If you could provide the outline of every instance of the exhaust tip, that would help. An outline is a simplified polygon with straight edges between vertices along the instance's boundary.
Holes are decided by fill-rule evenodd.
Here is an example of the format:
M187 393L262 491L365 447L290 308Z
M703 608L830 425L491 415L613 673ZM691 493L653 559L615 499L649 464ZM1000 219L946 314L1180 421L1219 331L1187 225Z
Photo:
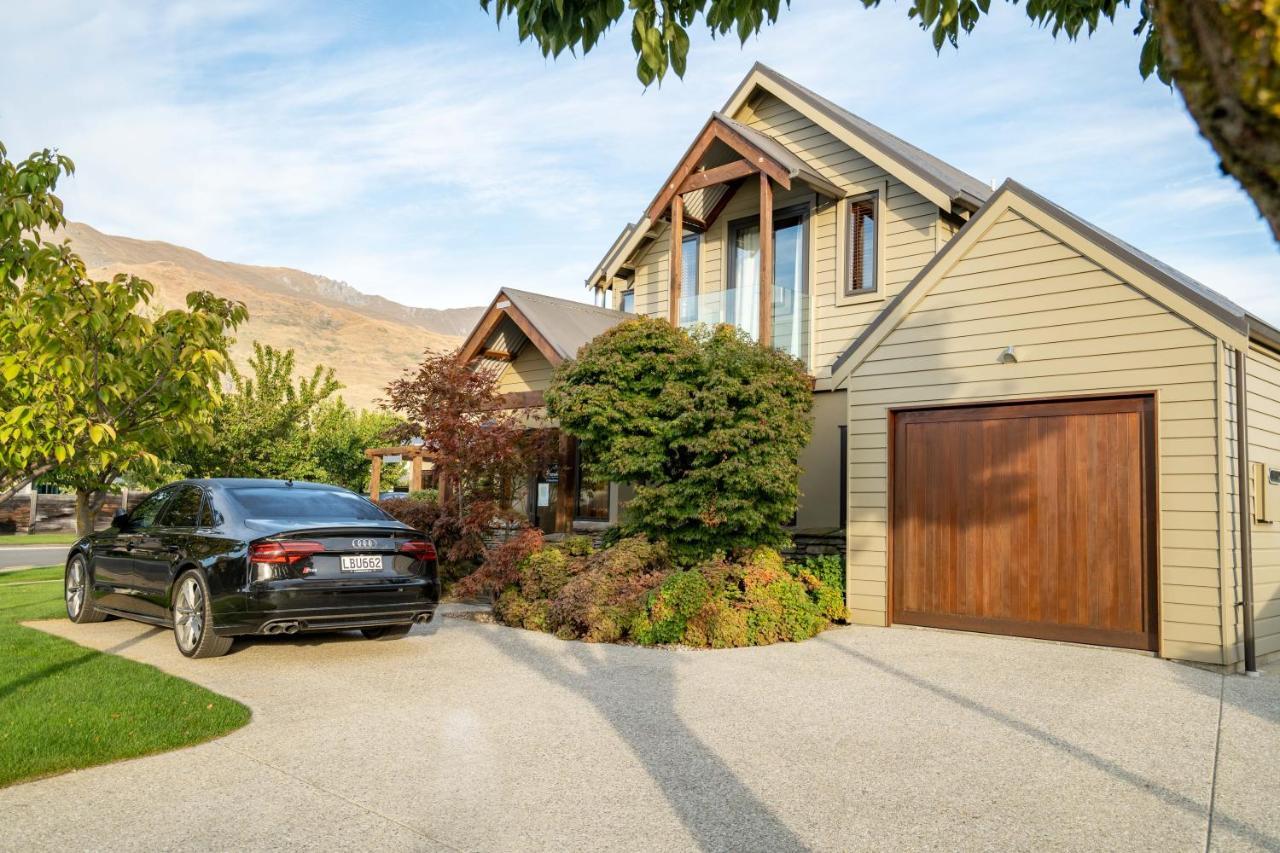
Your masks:
M296 623L290 623L284 627L284 632L291 635L296 634L299 630L299 625Z

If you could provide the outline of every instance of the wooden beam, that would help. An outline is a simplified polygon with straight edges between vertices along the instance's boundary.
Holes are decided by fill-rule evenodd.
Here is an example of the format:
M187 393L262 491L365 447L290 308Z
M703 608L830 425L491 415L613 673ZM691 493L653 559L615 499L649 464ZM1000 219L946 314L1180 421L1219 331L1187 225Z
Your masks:
M422 457L419 455L413 457L411 461L411 471L409 488L411 493L422 489Z
M559 457L558 464L559 478L555 504L555 530L569 535L572 531L576 494L577 474L576 468L577 456L577 439L560 430L559 437Z
M500 310L512 320L543 355L554 368L563 362L563 358L539 330L518 310L513 305Z
M716 137L743 156L743 158L754 165L762 172L767 174L783 188L789 190L791 186L790 173L787 168L728 125L721 121L713 125L713 131Z
M678 307L681 290L681 281L683 269L682 253L683 237L683 222L684 206L682 196L677 195L672 199L671 212L669 265L669 319L672 325L677 325L679 316Z
M512 361L516 358L514 353L491 349L485 349L480 353L480 357L485 359L508 362Z
M372 467L369 487L371 500L377 501L380 493L382 460L381 456L374 456L372 459Z
M760 176L760 193L759 238L760 242L759 259L760 263L759 282L760 293L759 340L765 346L772 346L773 269L774 265L773 194L769 176L761 171Z
M683 194L710 186L719 184L742 178L759 171L757 167L745 160L738 160L728 164L692 173L680 186L678 192Z
M459 358L464 364L469 362L476 357L503 318L504 314L495 304L502 295L500 292L459 350Z
M721 117L713 116L704 127L668 178L667 182L646 211L646 216L653 222L658 221L678 194L682 185L696 170L702 158L717 139L734 150L761 172L768 174L784 189L790 189L791 184L789 171L775 160L740 134L729 127Z
M501 402L501 407L514 409L539 407L545 404L543 391L538 390L533 391L511 392L502 395Z

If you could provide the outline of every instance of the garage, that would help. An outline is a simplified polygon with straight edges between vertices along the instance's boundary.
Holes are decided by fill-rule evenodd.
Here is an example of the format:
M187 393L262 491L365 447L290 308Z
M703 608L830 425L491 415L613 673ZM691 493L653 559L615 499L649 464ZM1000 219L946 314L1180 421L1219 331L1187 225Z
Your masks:
M1155 556L1155 405L1149 395L894 411L892 415L892 621L899 623L1153 650L1157 643Z

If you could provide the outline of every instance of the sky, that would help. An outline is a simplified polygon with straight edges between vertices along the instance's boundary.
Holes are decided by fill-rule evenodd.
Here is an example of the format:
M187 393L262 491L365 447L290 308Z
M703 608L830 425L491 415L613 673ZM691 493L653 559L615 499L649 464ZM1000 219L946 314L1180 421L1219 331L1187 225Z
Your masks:
M637 218L708 116L720 107L757 60L986 182L1015 179L1280 325L1280 253L1248 197L1227 177L1170 88L1138 76L1133 13L1079 43L1057 40L1002 3L957 50L935 52L900 0L869 11L853 0L804 0L746 45L695 33L686 77L645 89L636 79L628 28L616 27L589 56L544 59L534 43L521 44L510 21L499 28L475 0L326 3L286 0L42 2L6 10L6 51L0 54L0 138L13 156L52 146L73 158L78 172L60 187L68 216L110 233L173 242L222 260L301 268L410 305L441 308L485 304L503 284L588 301L583 282L625 223Z

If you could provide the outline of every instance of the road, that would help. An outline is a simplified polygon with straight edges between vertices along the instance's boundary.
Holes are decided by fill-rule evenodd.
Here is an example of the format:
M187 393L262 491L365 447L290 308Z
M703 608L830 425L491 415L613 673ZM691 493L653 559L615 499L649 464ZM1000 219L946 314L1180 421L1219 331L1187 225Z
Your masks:
M42 630L151 664L249 704L253 720L220 740L177 751L0 789L0 850L226 849L791 851L796 850L1280 850L1280 677L1225 676L1135 653L1008 638L913 629L839 628L800 644L717 651L677 651L560 641L549 635L444 617L396 642L367 642L354 634L241 641L224 659L192 661L179 656L169 631L120 620L88 625L60 621L32 623Z
M0 571L4 570L37 566L59 565L63 563L68 551L68 546L64 545L50 546L9 546L0 546Z

